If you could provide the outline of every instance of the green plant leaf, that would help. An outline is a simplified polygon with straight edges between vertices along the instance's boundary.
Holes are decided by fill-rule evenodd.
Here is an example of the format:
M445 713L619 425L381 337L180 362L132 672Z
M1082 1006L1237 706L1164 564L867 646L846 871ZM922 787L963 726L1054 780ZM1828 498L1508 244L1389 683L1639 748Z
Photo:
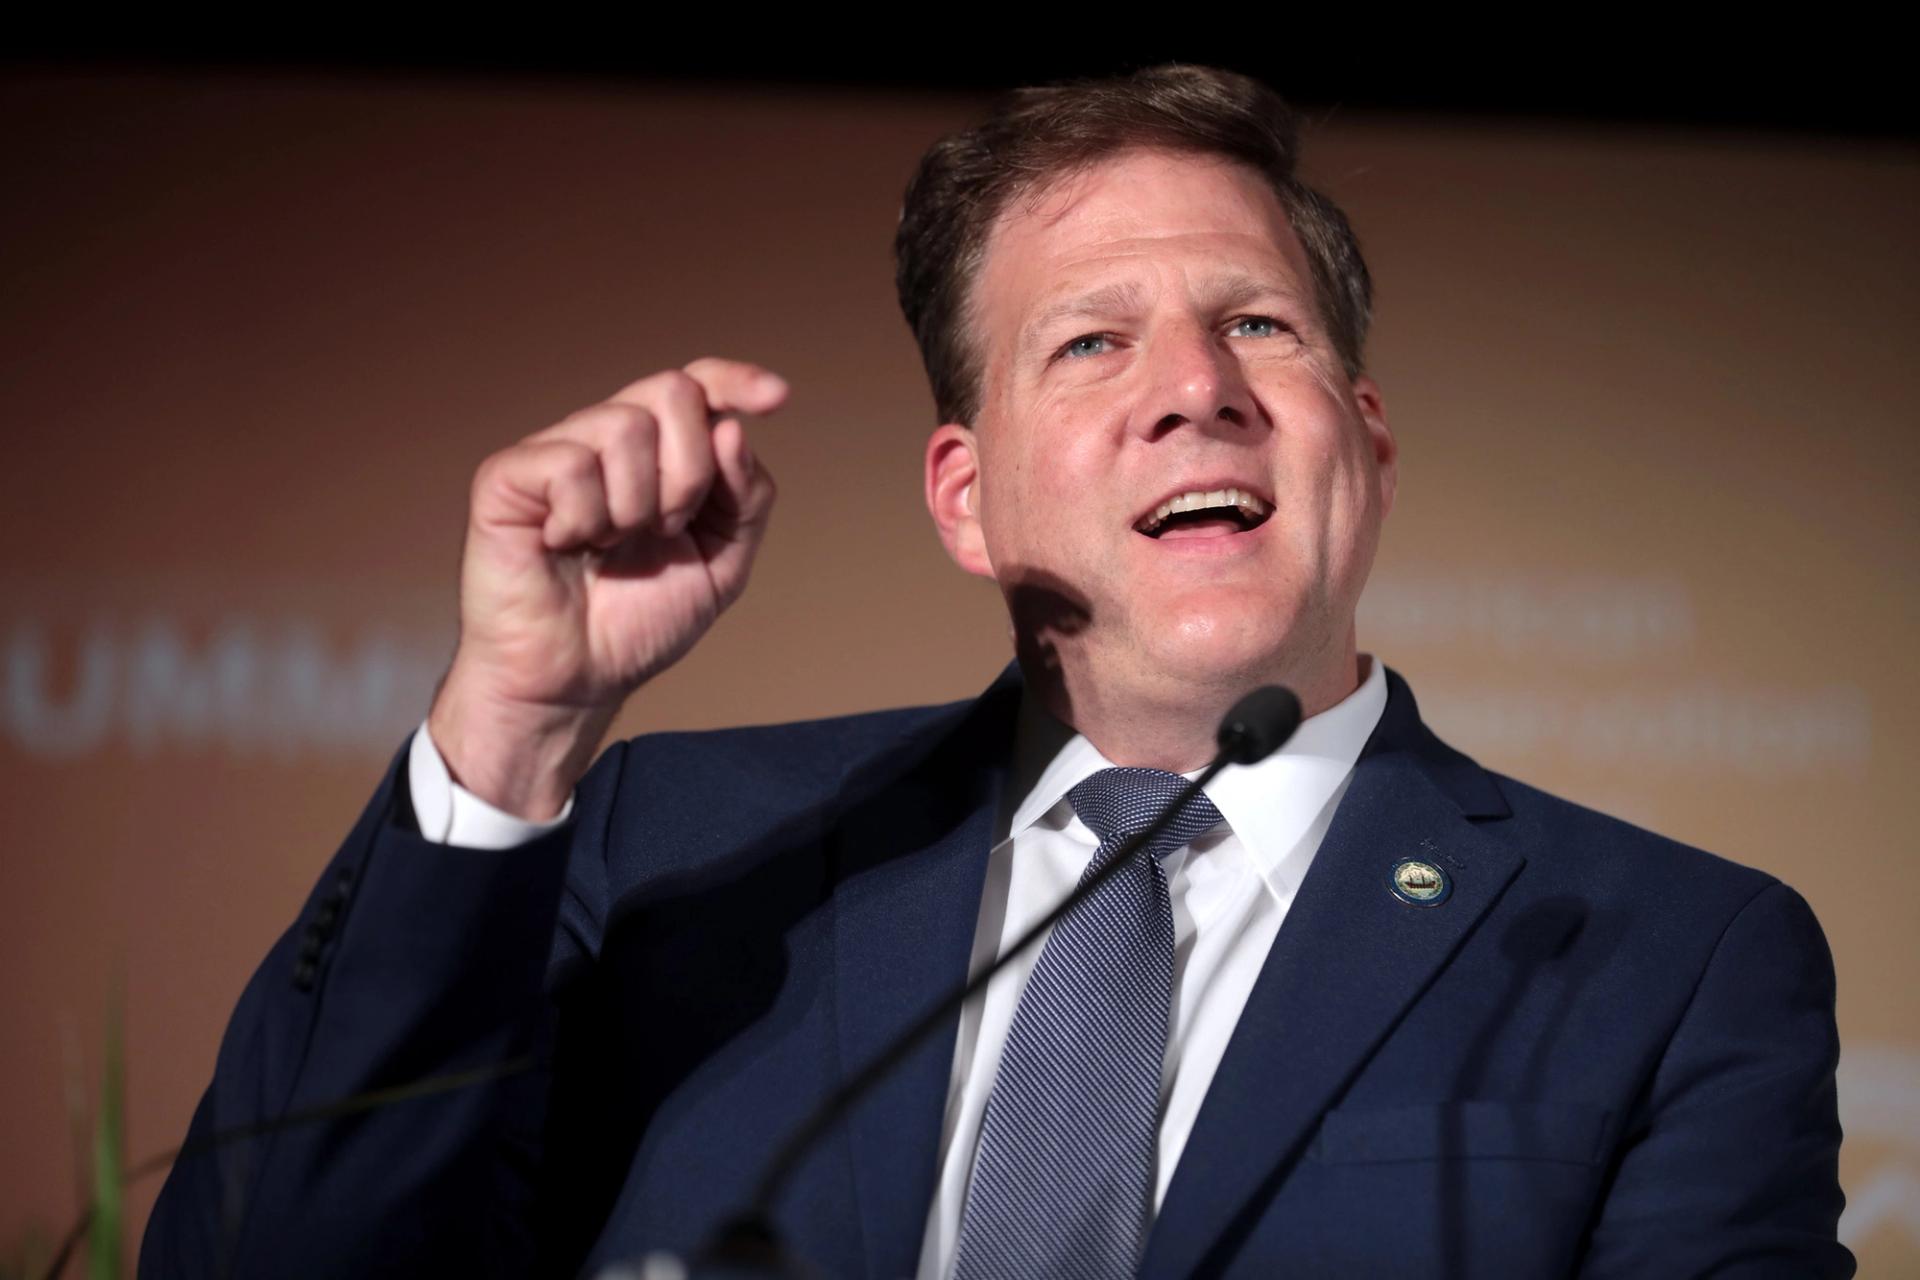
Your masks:
M93 1213L88 1229L88 1260L90 1280L120 1280L122 1273L124 1138L124 1070L120 990L117 982L107 1013L100 1102L95 1115L92 1158Z

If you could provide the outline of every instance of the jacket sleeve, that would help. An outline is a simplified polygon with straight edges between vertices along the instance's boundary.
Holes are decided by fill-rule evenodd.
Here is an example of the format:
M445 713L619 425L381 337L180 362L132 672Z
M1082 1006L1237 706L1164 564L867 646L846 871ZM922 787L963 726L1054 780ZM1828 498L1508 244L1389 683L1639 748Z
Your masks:
M598 913L564 899L578 890L569 859L592 861L611 809L624 747L614 746L578 787L573 822L516 848L484 851L428 842L413 829L403 749L301 911L248 982L225 1034L214 1074L147 1227L139 1264L143 1277L526 1274L536 1259L535 1199L551 1076L547 1066L559 1019L552 976L580 967L598 943L580 926ZM356 1095L464 1073L476 1082L309 1121L296 1118Z
M1843 1199L1838 1180L1839 1126L1834 1085L1838 1050L1833 963L1823 933L1804 899L1777 881L1758 892L1727 926L1629 1126L1589 1241L1582 1276L1849 1277L1855 1261L1835 1237Z

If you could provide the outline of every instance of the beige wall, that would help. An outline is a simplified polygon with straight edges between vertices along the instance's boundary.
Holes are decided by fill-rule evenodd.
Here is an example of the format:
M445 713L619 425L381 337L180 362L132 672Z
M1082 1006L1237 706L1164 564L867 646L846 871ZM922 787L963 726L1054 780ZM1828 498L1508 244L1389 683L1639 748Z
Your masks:
M888 248L900 187L921 147L976 106L967 100L236 78L15 78L0 86L6 503L0 506L0 952L6 1157L0 1164L0 1249L76 1208L64 1096L78 1059L94 1070L107 992L124 979L135 1155L178 1140L237 992L415 720L450 644L454 570L467 476L479 456L653 369L712 351L758 359L789 375L793 405L756 438L783 494L753 590L693 657L634 701L623 730L763 721L973 694L1007 657L996 596L945 562L919 505L918 462L931 408L892 297ZM1849 1230L1872 1275L1920 1266L1920 1021L1906 981L1920 964L1906 811L1920 753L1916 402L1916 157L1887 145L1337 116L1314 135L1310 166L1355 217L1381 286L1373 362L1404 450L1401 496L1363 618L1362 641L1410 677L1436 726L1486 763L1779 874L1806 892L1825 922L1840 966Z

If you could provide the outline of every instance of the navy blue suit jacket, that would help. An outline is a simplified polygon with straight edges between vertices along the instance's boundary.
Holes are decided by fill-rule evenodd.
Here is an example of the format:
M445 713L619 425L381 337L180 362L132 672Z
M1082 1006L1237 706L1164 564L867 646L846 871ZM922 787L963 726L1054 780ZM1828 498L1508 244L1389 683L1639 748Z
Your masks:
M371 1088L536 1053L540 1071L224 1146L176 1165L149 1228L141 1261L145 1275L575 1274L655 1248L689 1251L747 1197L769 1151L829 1089L965 975L1020 688L1011 672L976 702L772 727L646 737L610 747L582 784L568 829L501 853L435 846L411 831L402 753L305 908L244 991L190 1134L277 1116ZM1391 675L1389 701L1222 1059L1149 1240L1145 1276L1850 1276L1853 1260L1833 1239L1838 1212L1834 986L1827 946L1804 900L1773 878L1644 832L1481 769L1428 732L1403 681ZM830 1275L911 1275L932 1193L953 1048L951 1028L921 1049L800 1167L778 1213L795 1250ZM1443 905L1414 908L1388 892L1390 867L1410 855L1444 866L1455 888Z

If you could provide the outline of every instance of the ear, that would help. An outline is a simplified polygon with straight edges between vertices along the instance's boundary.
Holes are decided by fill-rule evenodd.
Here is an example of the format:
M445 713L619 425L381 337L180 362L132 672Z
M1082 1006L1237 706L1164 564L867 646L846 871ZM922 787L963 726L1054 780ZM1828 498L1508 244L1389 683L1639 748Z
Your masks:
M994 577L977 513L979 502L979 474L976 437L967 426L949 423L938 427L929 438L925 460L925 500L947 552L962 569L981 576Z
M1388 422L1380 389L1370 377L1362 375L1353 380L1353 391L1367 435L1368 445L1372 451L1379 480L1382 517L1391 511L1397 490L1397 470L1398 446Z

